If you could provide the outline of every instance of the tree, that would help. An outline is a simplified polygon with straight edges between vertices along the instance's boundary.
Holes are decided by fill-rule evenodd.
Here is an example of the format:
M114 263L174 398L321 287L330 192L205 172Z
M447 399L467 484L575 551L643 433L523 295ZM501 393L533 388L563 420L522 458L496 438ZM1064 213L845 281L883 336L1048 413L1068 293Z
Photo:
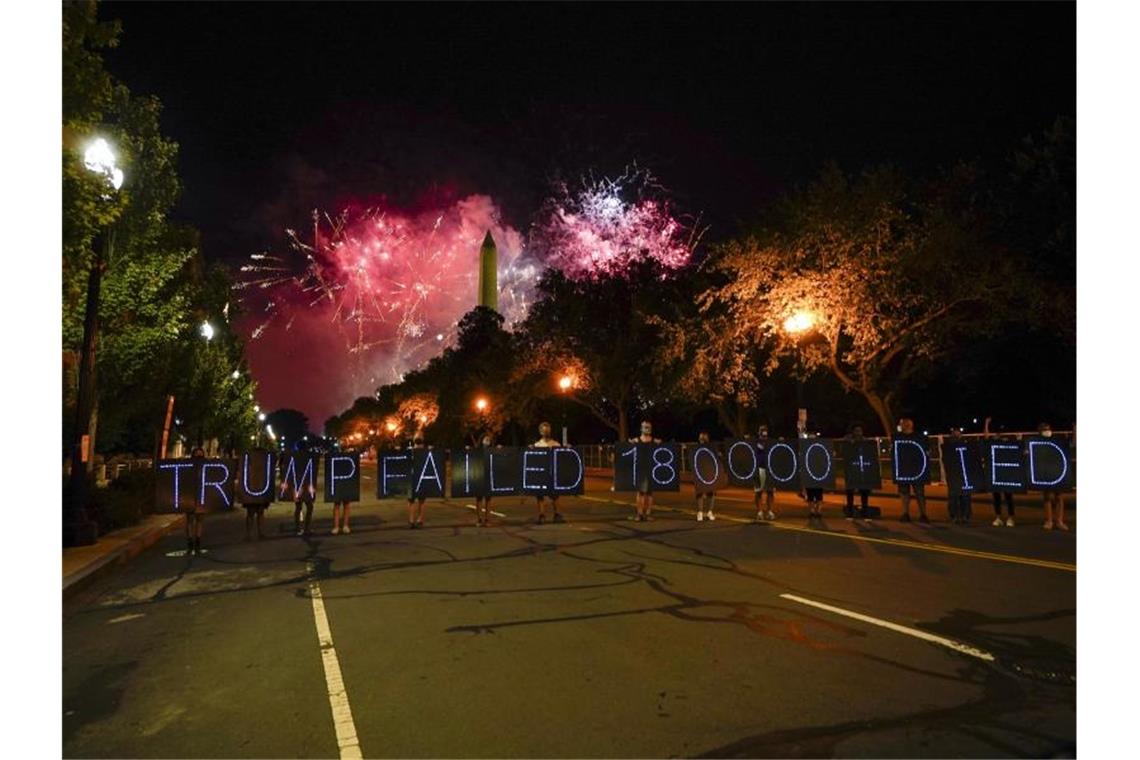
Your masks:
M576 379L566 398L586 409L624 440L629 436L629 414L636 410L644 412L663 398L657 354L662 344L662 324L684 301L679 277L671 276L653 259L645 258L629 263L622 273L573 280L554 268L546 271L538 286L538 297L520 331L518 365L513 376L513 386L522 390L516 396L544 396L558 393L554 375L566 372Z
M720 247L712 266L726 277L724 283L707 291L701 301L703 310L725 309L732 339L746 345L759 335L772 351L768 371L781 362L798 362L805 372L825 368L848 390L859 394L875 412L885 433L892 431L899 391L955 348L955 343L993 332L1023 301L1025 276L1014 258L998 255L990 237L990 221L983 209L974 166L957 166L930 183L916 183L890 168L876 168L852 179L832 165L814 183L782 201L772 227L755 236Z
M284 441L288 444L301 440L305 436L310 434L309 421L305 414L295 409L287 408L281 408L268 413L266 417L266 424L272 426L274 433L278 439Z

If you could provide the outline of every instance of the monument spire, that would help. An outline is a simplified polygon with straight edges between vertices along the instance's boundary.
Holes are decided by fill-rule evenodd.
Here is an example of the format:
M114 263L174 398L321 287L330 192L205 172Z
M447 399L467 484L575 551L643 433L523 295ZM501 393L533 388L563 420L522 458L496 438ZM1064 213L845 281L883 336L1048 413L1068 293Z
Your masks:
M490 231L488 231L481 246L480 254L479 275L478 305L490 308L497 311L497 248Z

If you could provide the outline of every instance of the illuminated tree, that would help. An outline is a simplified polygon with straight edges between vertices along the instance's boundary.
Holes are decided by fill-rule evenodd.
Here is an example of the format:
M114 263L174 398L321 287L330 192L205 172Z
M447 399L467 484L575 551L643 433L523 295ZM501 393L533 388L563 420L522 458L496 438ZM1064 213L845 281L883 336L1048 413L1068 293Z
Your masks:
M807 371L821 369L830 372L846 390L859 394L877 414L885 433L893 429L897 396L907 385L944 358L960 343L992 333L1025 298L1023 274L1014 258L1000 255L988 241L989 223L976 195L976 176L971 167L958 167L931 183L918 186L890 169L877 169L851 179L832 166L810 187L784 200L772 229L720 248L712 266L726 281L706 292L700 301L705 312L724 309L726 337L746 345L758 336L772 352L766 371L791 360Z

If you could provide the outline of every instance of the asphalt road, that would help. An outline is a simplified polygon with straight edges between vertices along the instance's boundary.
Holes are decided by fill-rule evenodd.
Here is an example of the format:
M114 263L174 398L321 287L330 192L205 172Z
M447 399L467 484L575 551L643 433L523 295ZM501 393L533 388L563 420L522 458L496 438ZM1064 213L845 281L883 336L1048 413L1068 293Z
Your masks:
M330 536L331 506L318 504L312 537L292 536L292 505L270 507L265 541L244 543L242 512L208 517L202 557L183 557L184 539L177 533L64 606L63 741L67 757L335 757L361 751L365 757L924 756L1073 756L1076 750L1076 544L1074 534L1042 531L1039 510L1019 505L1017 528L993 528L987 501L967 529L944 523L944 506L931 504L935 525L899 524L895 500L882 500L885 518L870 526L845 521L833 493L822 525L810 526L800 500L782 495L776 524L753 524L748 494L732 490L720 499L717 522L695 522L690 492L659 496L655 521L631 522L633 494L611 493L604 481L592 480L586 497L562 499L568 523L535 525L533 499L499 498L491 507L506 516L481 529L464 503L429 502L425 530L410 531L402 502L370 500L354 507L352 535ZM332 642L317 638L321 604ZM339 669L344 688L329 680L329 662ZM334 719L330 690L343 700Z

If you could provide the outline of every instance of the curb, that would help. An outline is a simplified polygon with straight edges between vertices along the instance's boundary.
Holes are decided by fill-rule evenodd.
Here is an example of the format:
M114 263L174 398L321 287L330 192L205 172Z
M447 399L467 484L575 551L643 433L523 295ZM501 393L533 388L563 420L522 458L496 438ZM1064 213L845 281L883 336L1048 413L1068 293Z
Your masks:
M62 598L67 599L88 586L98 578L107 574L115 567L128 562L156 543L163 537L173 532L181 525L180 515L166 515L164 520L135 536L124 544L89 562L81 568L63 577Z

